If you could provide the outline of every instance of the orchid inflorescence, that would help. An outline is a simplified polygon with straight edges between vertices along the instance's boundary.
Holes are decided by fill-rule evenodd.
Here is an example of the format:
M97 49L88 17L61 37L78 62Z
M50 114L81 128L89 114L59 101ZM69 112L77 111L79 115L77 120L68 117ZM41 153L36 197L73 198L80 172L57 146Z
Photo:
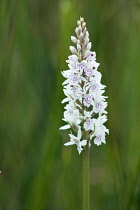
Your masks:
M89 42L89 34L87 30L86 25L83 18L76 22L78 25L75 30L77 37L71 36L71 39L74 44L76 44L76 48L70 45L70 50L72 54L69 56L67 61L69 69L62 72L62 74L66 79L63 83L64 89L64 93L67 97L61 101L68 104L65 107L64 116L63 120L68 124L61 127L60 130L70 129L70 141L64 144L66 146L76 144L77 148L79 155L83 149L87 144L91 146L92 139L94 139L94 143L98 146L102 143L106 143L105 138L105 134L110 132L109 131L104 124L107 120L107 118L105 108L107 107L107 103L104 98L108 98L102 95L105 92L104 89L106 86L101 84L101 73L97 70L99 65L96 61L96 53L90 51L91 47L91 42Z

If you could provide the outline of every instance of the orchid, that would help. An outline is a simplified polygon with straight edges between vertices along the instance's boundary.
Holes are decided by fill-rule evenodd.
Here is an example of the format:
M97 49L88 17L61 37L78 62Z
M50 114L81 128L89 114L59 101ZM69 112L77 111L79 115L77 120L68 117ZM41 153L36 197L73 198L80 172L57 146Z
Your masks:
M72 36L71 37L72 42L77 46L70 46L70 50L72 54L67 58L69 59L65 61L68 63L68 70L62 71L62 74L66 80L62 84L64 88L63 90L66 97L61 103L67 103L65 107L64 116L63 120L68 124L61 127L60 130L70 129L70 141L64 144L66 146L73 145L75 144L79 153L80 154L86 145L91 145L91 141L98 146L106 142L105 137L109 132L104 124L107 120L107 113L106 109L107 105L106 98L108 97L103 96L106 86L101 84L102 74L97 70L100 64L96 62L96 53L91 51L91 43L89 40L89 34L87 30L86 25L83 18L79 18L81 20L77 21L78 25L75 30L76 34L76 37Z
M83 149L82 146L85 146L87 144L87 140L84 140L80 141L81 139L81 128L80 126L78 132L77 137L73 136L75 135L69 134L70 138L70 142L65 143L64 145L67 146L76 144L77 145L77 149L79 153L80 154Z

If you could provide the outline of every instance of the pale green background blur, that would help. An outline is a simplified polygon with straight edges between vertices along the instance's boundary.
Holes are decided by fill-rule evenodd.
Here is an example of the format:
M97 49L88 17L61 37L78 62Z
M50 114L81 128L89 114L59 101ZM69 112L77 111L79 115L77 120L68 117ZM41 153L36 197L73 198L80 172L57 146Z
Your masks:
M101 63L99 70L103 74L102 83L107 85L106 92L108 96L108 121L106 125L110 130L110 134L107 138L107 144L99 147L92 145L90 152L91 197L90 202L90 210L140 210L140 0L62 0L0 0L0 168L1 172L0 179L0 210L81 210L82 204L82 155L79 156L75 146L71 147L64 147L63 144L68 141L68 132L59 132L59 127L63 125L62 119L63 107L61 101L64 97L61 84L64 80L60 72L68 67L65 61L70 54L69 47L71 43L70 36L75 34L76 21L80 16L84 16L93 46L91 48L97 52L97 61Z

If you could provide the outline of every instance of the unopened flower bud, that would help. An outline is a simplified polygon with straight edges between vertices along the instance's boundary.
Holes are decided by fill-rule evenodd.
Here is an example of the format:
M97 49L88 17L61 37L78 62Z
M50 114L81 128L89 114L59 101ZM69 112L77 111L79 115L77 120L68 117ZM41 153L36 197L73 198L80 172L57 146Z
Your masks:
M78 36L78 27L76 27L75 32Z
M80 45L80 40L78 38L77 43L78 44Z
M81 51L81 47L78 43L77 45L77 48L78 52Z
M81 24L82 23L84 22L84 18L82 16L80 19Z
M82 25L81 24L80 20L78 20L77 23L78 26Z
M86 48L88 50L92 49L91 48L91 42L89 42Z
M86 25L85 21L82 25L83 30L84 29Z
M86 36L89 37L89 33L90 32L86 31Z
M85 40L85 44L88 44L89 43L89 39L86 35Z
M72 46L70 46L70 51L74 54L77 52L75 48Z
M73 36L71 36L71 41L76 44L77 42L77 38Z
M80 39L83 39L84 35L81 31L80 35Z
M83 33L86 34L87 29L86 26L83 30Z
M82 27L80 25L78 28L78 32L81 32L82 31Z

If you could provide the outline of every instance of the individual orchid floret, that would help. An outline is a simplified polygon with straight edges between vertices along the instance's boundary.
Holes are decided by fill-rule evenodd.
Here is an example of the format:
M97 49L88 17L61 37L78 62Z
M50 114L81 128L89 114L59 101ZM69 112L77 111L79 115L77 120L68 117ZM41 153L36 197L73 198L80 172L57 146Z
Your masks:
M63 130L70 129L70 142L63 144L66 146L73 145L75 144L79 153L80 154L87 144L90 146L92 142L98 146L102 144L102 143L106 143L105 139L106 133L109 134L109 131L104 124L107 120L107 113L106 109L107 105L106 98L108 97L103 96L106 86L101 84L102 74L97 70L100 64L96 62L96 53L91 51L91 47L92 45L89 39L89 34L87 30L86 25L83 18L77 21L77 26L75 30L76 36L71 36L71 40L76 46L70 46L71 54L66 61L69 69L62 72L63 77L64 76L65 80L62 84L64 88L63 90L66 97L62 101L62 103L66 103L65 108L63 121L64 120L66 124L59 129Z
M81 142L81 136L82 138L81 131L81 127L79 127L78 133L77 137L73 136L75 135L69 134L70 138L70 142L65 143L64 145L67 146L76 144L77 145L77 149L79 153L80 154L83 149L82 147L86 145L87 144L87 140L82 140Z

